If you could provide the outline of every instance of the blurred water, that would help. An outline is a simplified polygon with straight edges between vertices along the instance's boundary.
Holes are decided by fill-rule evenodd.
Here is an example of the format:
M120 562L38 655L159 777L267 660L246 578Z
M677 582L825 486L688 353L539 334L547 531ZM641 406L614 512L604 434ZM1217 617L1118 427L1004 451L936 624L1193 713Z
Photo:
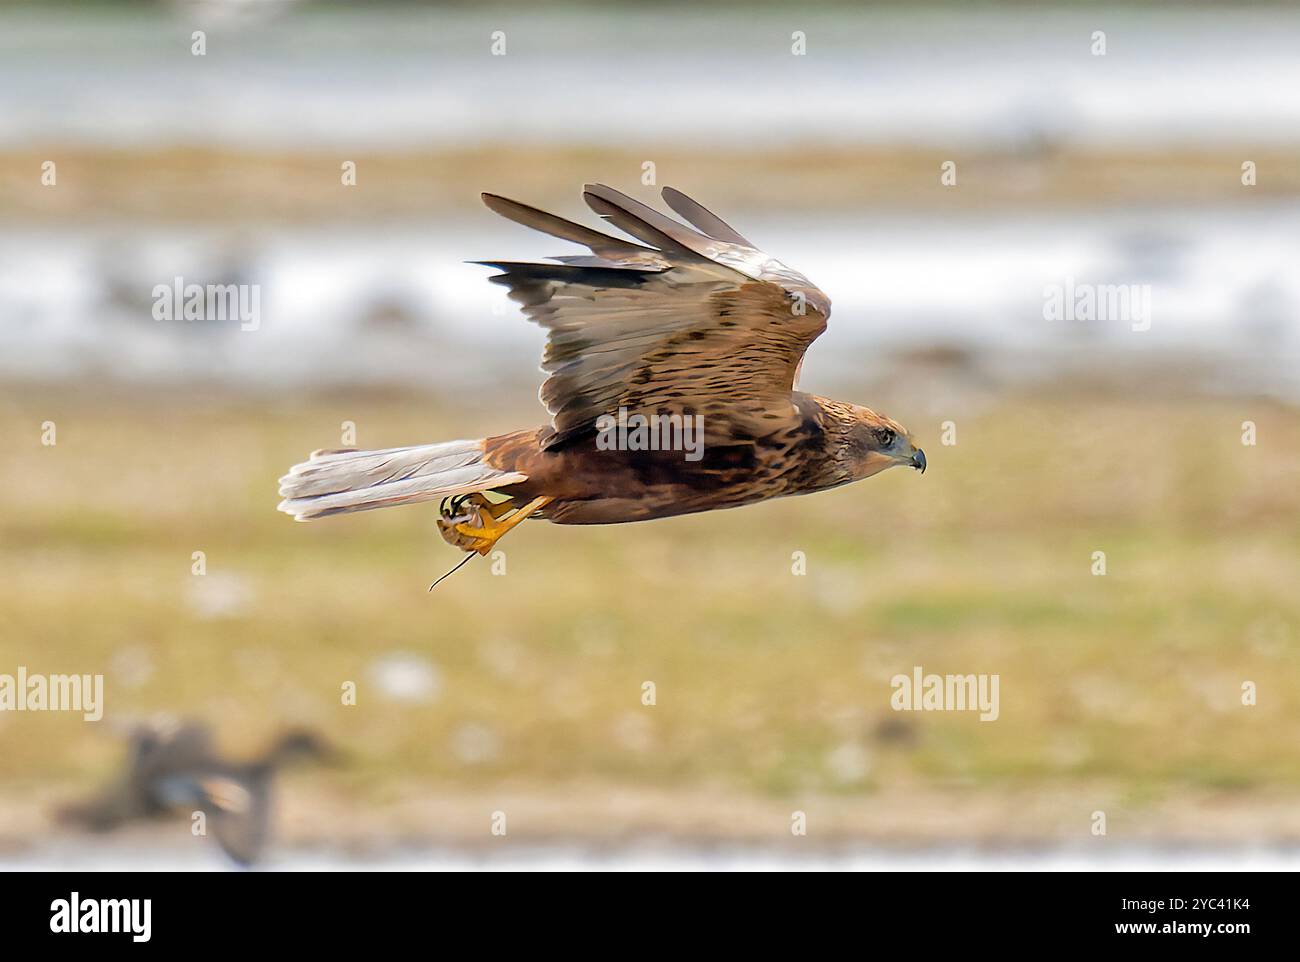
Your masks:
M926 8L725 11L507 10L324 6L270 1L244 4L94 5L75 14L33 6L0 8L0 147L55 143L293 147L543 141L694 145L746 142L758 149L840 141L992 145L1027 150L1046 144L1285 142L1300 139L1300 9ZM440 379L527 376L542 339L465 258L530 257L562 252L485 214L466 223L371 228L369 235L286 227L266 236L192 223L179 228L122 225L56 230L0 228L0 377L49 378L95 375L285 385L348 382L425 384L435 358ZM1300 245L1295 203L1287 206L1074 212L856 215L813 221L797 212L764 224L730 211L769 251L809 274L836 302L830 336L841 350L813 349L806 373L853 365L873 345L957 344L980 351L1033 354L1026 372L1049 376L1053 362L1109 352L1152 358L1175 351L1205 353L1240 384L1296 396ZM192 283L257 283L263 298L260 330L242 333L233 325L151 319L152 289L179 276ZM1044 287L1068 282L1152 285L1152 329L1134 333L1125 322L1045 321ZM207 56L192 57L190 34L208 30ZM1091 56L1092 32L1107 32L1107 56ZM807 34L807 56L790 55L791 33ZM492 34L505 32L506 56L491 56Z
M1104 841L1089 845L1025 847L1007 846L936 846L912 849L849 845L831 850L810 845L808 852L724 843L707 846L660 844L600 847L503 843L495 851L484 848L417 847L363 854L346 854L322 848L275 852L261 867L267 870L313 871L963 871L1294 871L1300 863L1300 850L1259 845L1227 847L1156 845L1114 845ZM191 871L236 870L214 847L203 845L98 844L48 843L23 855L0 856L0 871Z
M87 228L73 235L55 231L0 231L0 378L58 378L102 374L140 380L212 380L256 386L350 383L430 385L432 361L443 380L531 376L543 333L524 322L485 268L464 263L467 258L531 259L566 252L564 243L508 228L486 213L471 223L440 225L444 229L392 228L365 235L288 229L253 238L210 228ZM1300 274L1300 233L1295 230L1300 207L1290 207L969 215L928 214L743 222L748 235L813 278L835 302L830 333L809 353L808 376L854 363L868 350L946 344L986 354L1024 352L1036 360L1024 376L1051 376L1053 364L1118 355L1150 360L1198 353L1247 389L1300 397ZM154 320L152 290L177 277L189 283L245 283L261 285L260 328L241 332L238 321ZM1045 320L1044 291L1069 279L1080 284L1150 284L1151 329L1137 332L1131 320Z
M51 143L167 143L361 146L531 140L650 144L679 140L789 146L808 141L961 145L1217 143L1293 143L1300 138L1300 10L1286 5L1221 10L1158 6L1064 9L963 7L722 10L511 9L319 7L270 1L227 5L244 13L213 18L217 5L118 8L97 5L74 15L38 7L0 8L0 145ZM191 55L191 32L208 31L207 56ZM1092 34L1106 32L1107 54L1092 56ZM806 34L806 56L790 53L795 30ZM493 33L504 32L506 55L492 56Z

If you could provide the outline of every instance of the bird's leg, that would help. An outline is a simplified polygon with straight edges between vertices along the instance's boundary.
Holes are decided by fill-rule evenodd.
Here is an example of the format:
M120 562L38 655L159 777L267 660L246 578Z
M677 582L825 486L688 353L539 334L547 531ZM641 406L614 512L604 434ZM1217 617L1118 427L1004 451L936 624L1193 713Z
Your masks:
M486 514L493 520L510 510L512 505L510 501L495 505L480 492L444 498L440 505L437 525L442 536L451 545L467 552L475 551L481 546L479 537L457 532L458 523L471 523L476 526L473 530L479 530L484 523L482 515Z
M509 508L509 503L486 508L487 519L481 515L477 518L478 524L459 523L455 525L455 529L459 534L478 540L471 550L477 551L481 555L486 556L503 536L519 523L551 502L553 497L539 496L506 517L502 518L503 510L494 510Z
M472 492L468 494L456 496L449 499L450 503L442 508L442 513L445 518L450 519L454 516L458 516L462 505L467 502L479 511L488 513L493 519L497 519L513 508L513 501L506 501L498 503L491 502L482 492ZM477 515L473 510L471 516Z
M474 493L451 500L450 508L444 504L438 526L441 534L448 543L465 551L473 551L485 556L492 550L498 540L517 524L545 506L553 499L549 497L538 497L503 519L515 506L511 501L495 504L479 493ZM460 513L461 505L467 501L469 506L465 514Z

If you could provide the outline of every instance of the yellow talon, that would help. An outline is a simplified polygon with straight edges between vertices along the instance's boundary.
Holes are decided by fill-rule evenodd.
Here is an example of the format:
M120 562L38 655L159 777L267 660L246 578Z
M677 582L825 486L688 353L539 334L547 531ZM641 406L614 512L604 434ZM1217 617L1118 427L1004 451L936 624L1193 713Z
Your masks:
M503 519L504 515L513 508L513 502L493 503L479 493L473 493L464 500L469 506L467 521L454 520L446 514L438 521L438 526L445 540L454 546L486 556L500 539L516 525L552 501L550 497L538 497Z
M495 519L499 519L513 509L513 502L509 500L497 503L491 501L484 495L478 492L474 492L464 497L464 502L475 506Z

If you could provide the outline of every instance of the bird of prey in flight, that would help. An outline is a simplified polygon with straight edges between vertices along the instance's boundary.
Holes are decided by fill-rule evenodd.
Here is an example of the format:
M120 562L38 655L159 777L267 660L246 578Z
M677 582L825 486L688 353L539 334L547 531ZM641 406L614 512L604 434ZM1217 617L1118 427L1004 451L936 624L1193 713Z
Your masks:
M281 510L303 521L340 513L441 500L440 532L451 545L486 556L505 533L530 516L562 524L624 523L743 505L781 496L823 491L903 464L924 471L927 461L902 425L865 407L801 392L796 385L804 351L826 328L831 302L809 279L756 248L725 222L677 190L664 188L663 200L694 229L604 185L587 185L582 197L595 213L639 242L617 238L497 195L482 194L488 208L513 221L590 249L590 255L554 257L555 264L479 261L502 272L491 277L547 332L540 397L551 423L494 437L368 451L318 450L280 479ZM646 424L664 428L647 445Z

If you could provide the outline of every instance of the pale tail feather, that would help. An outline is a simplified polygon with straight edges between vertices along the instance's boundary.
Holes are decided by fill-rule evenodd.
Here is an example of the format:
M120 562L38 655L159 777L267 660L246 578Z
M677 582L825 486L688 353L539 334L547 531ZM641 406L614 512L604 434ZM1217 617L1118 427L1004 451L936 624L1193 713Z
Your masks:
M372 451L317 451L305 462L296 465L279 481L282 500L277 509L303 521L340 513L422 502L514 484L528 479L523 473L502 471L483 462L484 440L466 440Z

